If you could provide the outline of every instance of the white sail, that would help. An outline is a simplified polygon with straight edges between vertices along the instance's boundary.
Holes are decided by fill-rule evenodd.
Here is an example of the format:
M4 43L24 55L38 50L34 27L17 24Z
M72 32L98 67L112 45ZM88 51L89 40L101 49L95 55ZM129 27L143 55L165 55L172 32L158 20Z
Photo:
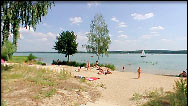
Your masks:
M145 55L144 49L142 52L142 55Z
M145 54L144 50L143 49L141 56L142 57L146 57Z

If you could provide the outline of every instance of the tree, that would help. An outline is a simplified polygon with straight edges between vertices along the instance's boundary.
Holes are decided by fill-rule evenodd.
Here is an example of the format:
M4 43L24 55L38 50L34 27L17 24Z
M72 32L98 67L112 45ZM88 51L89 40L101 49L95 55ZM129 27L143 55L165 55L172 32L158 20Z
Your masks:
M9 60L12 56L13 54L16 50L14 45L8 40L6 41L5 41L3 46L1 48L1 58L3 58L5 60Z
M58 35L60 35L61 36L57 37L56 36L57 42L55 42L55 44L54 49L59 51L57 52L60 53L65 54L65 58L66 57L68 56L68 61L69 63L69 55L72 55L77 52L77 49L78 43L76 43L76 37L77 37L72 30L71 32L67 31L66 32L64 31Z
M98 60L99 60L99 56L102 54L103 56L103 54L108 55L108 52L107 51L109 47L110 42L111 44L110 36L108 34L109 30L107 28L107 24L106 24L104 19L102 15L101 14L97 14L94 16L94 20L90 21L92 22L90 25L90 33L87 34L88 40L88 45L86 45L86 48L88 52L92 52L96 54L98 56Z
M17 40L20 36L19 31L19 27L21 23L27 30L27 27L33 27L34 30L36 30L36 26L41 20L42 16L48 15L47 14L47 13L49 6L51 9L51 5L55 3L54 2L44 1L1 1L1 26L2 42L2 46L6 40L7 41L10 36L10 33L14 34L13 35L13 43L17 48Z

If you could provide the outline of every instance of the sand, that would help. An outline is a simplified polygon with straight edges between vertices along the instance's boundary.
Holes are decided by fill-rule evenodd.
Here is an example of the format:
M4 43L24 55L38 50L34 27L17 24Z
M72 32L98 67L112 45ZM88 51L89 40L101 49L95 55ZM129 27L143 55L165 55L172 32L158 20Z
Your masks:
M76 76L79 75L87 77L97 77L101 78L92 82L95 83L102 83L107 88L105 89L100 89L102 94L100 98L94 103L90 103L90 102L82 106L136 106L135 102L134 102L131 100L130 100L133 96L134 93L138 93L142 94L143 93L147 90L152 90L156 89L163 88L164 91L173 91L173 87L175 84L175 82L174 81L180 79L177 77L169 76L155 75L143 73L141 73L141 78L139 79L137 78L138 76L135 69L135 72L126 72L112 71L112 74L103 75L105 74L99 75L97 74L98 70L95 69L97 68L90 68L88 71L86 68L82 68L80 72L76 72L75 70L79 67L63 66L49 65L51 66L37 66L39 67L48 68L57 71L63 70L62 69L70 71L72 74Z

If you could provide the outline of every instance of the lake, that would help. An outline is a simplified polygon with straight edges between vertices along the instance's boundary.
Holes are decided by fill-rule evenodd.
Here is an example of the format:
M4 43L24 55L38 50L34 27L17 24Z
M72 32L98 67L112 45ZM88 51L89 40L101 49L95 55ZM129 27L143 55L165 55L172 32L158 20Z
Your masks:
M109 54L109 56L101 56L99 62L99 63L106 64L114 64L116 68L116 70L120 71L137 72L138 67L140 66L143 73L157 74L170 75L177 75L184 70L188 69L187 68L187 54L146 54L146 57L140 57L140 54ZM67 59L64 54L54 53L31 53L34 55L40 58L41 58L42 62L48 63L46 64L49 65L53 62L51 61L59 59L62 60L60 61L65 60L66 62ZM85 62L85 64L88 60L91 63L95 63L97 59L97 57L95 54L87 53L77 53L72 56L70 56L70 61ZM28 53L14 53L14 56L27 56L30 54ZM123 66L125 66L125 70L122 69Z

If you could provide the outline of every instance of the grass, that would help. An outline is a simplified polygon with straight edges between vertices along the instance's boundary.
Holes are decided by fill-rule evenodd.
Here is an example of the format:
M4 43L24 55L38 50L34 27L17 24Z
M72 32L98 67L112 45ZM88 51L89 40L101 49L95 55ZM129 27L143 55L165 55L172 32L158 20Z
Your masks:
M34 66L29 66L21 64L15 64L11 66L5 66L8 67L12 67L10 68L1 68L2 80L2 96L3 100L14 101L22 103L25 103L21 101L29 98L31 99L38 103L39 102L44 99L47 98L53 97L53 95L59 94L59 90L67 90L65 91L70 93L68 94L74 94L70 96L72 97L67 98L66 94L62 94L62 102L66 102L67 104L66 100L74 101L80 105L83 101L84 104L86 102L88 98L84 98L83 96L80 98L75 100L76 97L74 96L75 90L79 90L81 92L88 92L89 98L94 98L94 100L100 96L97 91L93 92L93 86L90 86L86 83L90 82L83 79L84 80L78 80L74 78L70 72L63 70L59 72L43 68L38 68ZM2 106L8 102L2 101L1 102ZM22 93L16 93L20 91Z
M146 91L143 95L136 93L133 95L132 100L134 100L138 102L144 99L148 99L149 100L145 103L143 104L142 102L142 106L187 106L187 79L180 78L179 80L175 81L174 92L164 92L162 88L161 89L157 89L153 91Z
M99 64L100 67L106 67L114 71L115 70L115 66L112 64Z
M1 106L7 106L7 105L6 101L2 100L1 101Z
M28 57L30 56L12 56L12 58L7 61L10 63L25 63L26 62L30 64L30 63L33 64L46 65L46 64L40 61L32 60L33 61L28 61Z
M8 62L13 63L23 63L27 60L27 56L13 56L12 58L8 60Z

